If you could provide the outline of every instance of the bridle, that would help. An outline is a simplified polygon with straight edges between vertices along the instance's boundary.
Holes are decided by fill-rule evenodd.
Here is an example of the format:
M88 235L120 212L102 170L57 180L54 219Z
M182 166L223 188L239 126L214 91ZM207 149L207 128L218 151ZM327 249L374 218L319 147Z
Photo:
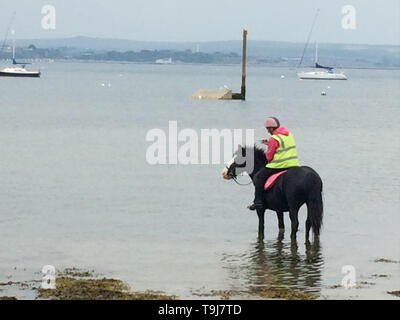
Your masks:
M238 182L236 173L234 176L232 173L231 177L237 184L241 186L245 186L249 185L253 183L253 182L251 179L249 183L243 184L239 182ZM225 167L228 171L229 174L229 169L230 169L226 164Z

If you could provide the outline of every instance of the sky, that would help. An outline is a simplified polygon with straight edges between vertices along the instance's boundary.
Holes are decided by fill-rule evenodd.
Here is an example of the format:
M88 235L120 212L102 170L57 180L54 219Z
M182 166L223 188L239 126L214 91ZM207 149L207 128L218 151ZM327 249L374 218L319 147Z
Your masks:
M237 40L241 39L243 26L249 30L248 40L264 40L298 42L305 42L318 7L320 11L311 39L323 43L373 44L389 44L400 45L400 0L247 0L243 1L233 0L58 0L0 0L0 37L2 42L14 11L16 11L14 26L17 39L58 38L81 36L149 41L196 42L206 41ZM42 21L45 15L40 12L45 5L54 5L56 16L55 29L46 30L42 26ZM345 29L342 25L343 17L342 8L350 4L355 10L355 22L353 29Z

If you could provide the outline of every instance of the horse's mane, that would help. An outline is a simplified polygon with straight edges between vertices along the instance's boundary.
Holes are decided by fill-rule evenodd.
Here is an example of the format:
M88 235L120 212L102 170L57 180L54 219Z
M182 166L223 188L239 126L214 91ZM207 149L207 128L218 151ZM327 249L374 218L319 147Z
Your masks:
M246 145L245 150L246 148L246 154L250 152L254 152L254 168L256 171L260 168L266 165L267 161L265 155L266 148L264 146L256 144L252 145Z
M255 165L256 169L258 167L258 163L260 163L261 166L265 166L265 165L267 162L265 155L266 148L262 146L255 144L253 148L254 148Z
M253 149L254 147L254 152L258 154L259 155L264 154L266 149L266 148L258 144L254 144Z

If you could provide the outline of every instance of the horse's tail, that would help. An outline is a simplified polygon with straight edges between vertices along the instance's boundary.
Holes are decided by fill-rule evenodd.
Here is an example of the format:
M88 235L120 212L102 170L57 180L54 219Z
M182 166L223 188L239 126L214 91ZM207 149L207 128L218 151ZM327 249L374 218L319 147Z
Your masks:
M312 175L312 177L309 181L310 193L309 191L307 202L308 216L310 220L313 231L316 236L320 235L320 230L322 226L323 214L323 210L322 187L322 181L317 174L316 175Z

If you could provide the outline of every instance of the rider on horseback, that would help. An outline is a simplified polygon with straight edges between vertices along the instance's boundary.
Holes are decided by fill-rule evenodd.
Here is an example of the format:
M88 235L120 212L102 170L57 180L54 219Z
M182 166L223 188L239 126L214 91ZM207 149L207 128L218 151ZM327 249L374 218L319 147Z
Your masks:
M292 167L297 167L299 166L295 142L293 136L288 129L280 125L279 120L274 117L270 117L265 120L264 125L271 136L270 140L264 139L262 142L268 146L265 155L268 161L267 165L258 171L254 176L255 194L254 204L248 206L248 209L253 210L265 210L264 187L265 181L272 175L276 173Z

